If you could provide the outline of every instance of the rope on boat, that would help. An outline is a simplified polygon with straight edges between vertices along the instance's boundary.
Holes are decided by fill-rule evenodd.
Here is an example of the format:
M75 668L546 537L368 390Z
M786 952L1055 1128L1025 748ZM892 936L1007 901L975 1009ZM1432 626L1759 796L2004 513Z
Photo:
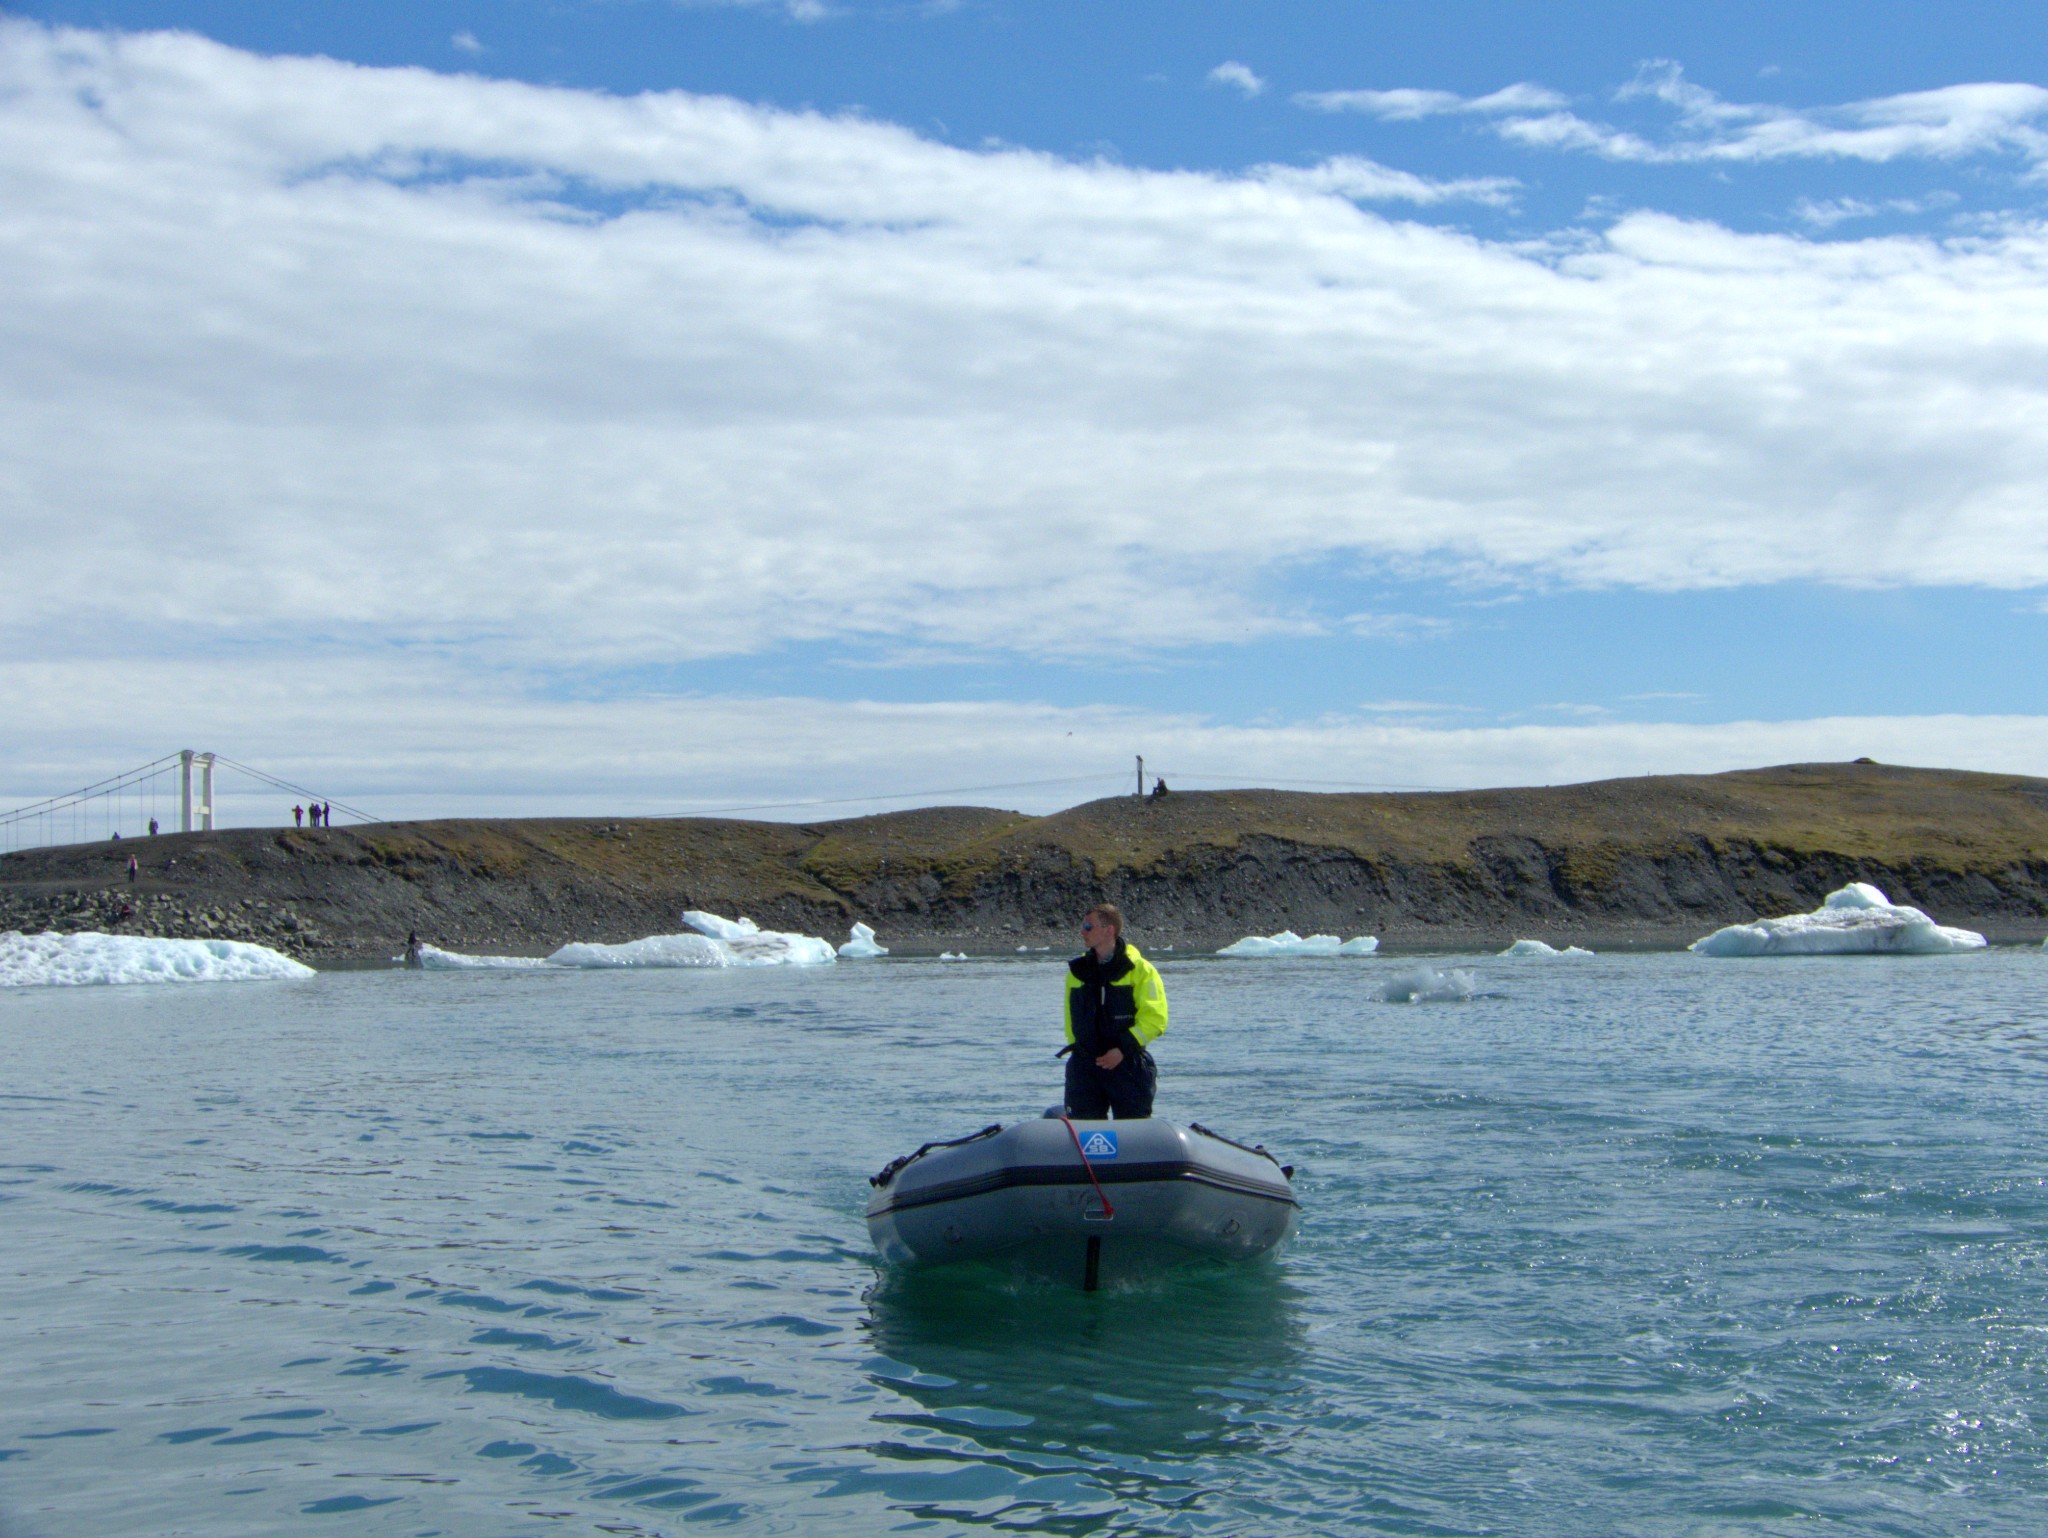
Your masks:
M1105 1219L1113 1219L1114 1209L1094 1174L1091 1163L1082 1147L1077 1131L1070 1117L1062 1113L1059 1119L1066 1125L1082 1163L1098 1198L1101 1202Z

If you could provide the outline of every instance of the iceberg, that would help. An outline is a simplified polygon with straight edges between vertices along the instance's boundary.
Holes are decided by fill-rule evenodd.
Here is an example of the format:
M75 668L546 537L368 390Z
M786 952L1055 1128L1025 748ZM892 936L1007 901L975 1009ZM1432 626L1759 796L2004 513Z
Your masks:
M693 933L651 936L624 943L575 942L562 947L545 959L549 966L586 969L726 967L772 963L742 961L734 951L713 937Z
M566 945L547 958L553 965L593 969L640 968L738 967L831 964L838 958L834 947L824 939L793 933L761 930L750 918L730 920L692 909L681 916L693 933L653 936L618 944L580 942Z
M467 954L449 951L424 943L419 947L419 966L428 970L529 970L548 967L551 963L543 958Z
M828 940L790 932L763 931L750 919L727 920L703 911L692 910L682 913L683 924L700 934L715 940L731 952L734 964L746 966L830 964L838 954Z
M1304 938L1291 931L1284 930L1271 936L1247 936L1221 949L1217 954L1222 956L1247 957L1366 955L1376 952L1379 943L1376 936L1361 936L1345 942L1335 935L1319 934Z
M315 970L271 948L250 943L222 940L165 939L88 931L61 935L53 932L31 935L11 930L0 934L0 987L230 981L310 978Z
M830 964L839 955L827 940L799 934L762 930L749 919L728 920L693 909L682 916L693 932L651 936L624 943L576 942L563 946L546 958L466 955L423 945L421 949L421 966L436 970L495 970L732 967ZM857 924L853 939L859 942L864 932L871 945L873 931ZM846 954L884 954L879 946L871 952Z
M1985 948L1987 938L1973 931L1940 926L1918 908L1894 904L1874 885L1857 882L1831 893L1819 910L1725 927L1691 945L1693 953L1712 957L1881 953L1904 954L1940 954Z
M1474 996L1476 981L1474 974L1466 970L1441 971L1427 966L1420 966L1403 972L1388 980L1381 988L1382 1001L1394 1003L1459 1002L1469 1001Z
M851 928L849 941L838 947L837 953L841 958L860 959L877 957L888 954L888 949L877 944L875 931L865 923L855 923Z
M1528 958L1591 957L1595 952L1571 944L1561 950L1539 940L1529 939L1518 939L1498 955L1505 958Z
M966 961L970 959L966 953L942 952L937 959L943 962L949 962Z

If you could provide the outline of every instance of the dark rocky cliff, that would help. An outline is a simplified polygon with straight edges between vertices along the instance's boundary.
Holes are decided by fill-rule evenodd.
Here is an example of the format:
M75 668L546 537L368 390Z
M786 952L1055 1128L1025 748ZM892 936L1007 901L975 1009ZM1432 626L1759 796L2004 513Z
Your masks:
M318 961L392 956L410 928L446 948L543 952L572 939L620 940L673 929L687 906L839 938L859 918L901 950L1066 945L1080 909L1104 896L1123 905L1144 942L1215 947L1248 932L1378 933L1389 946L1495 947L1518 935L1605 945L1679 945L1725 922L1813 908L1828 891L1855 879L2000 940L2038 940L2048 928L2048 780L1863 764L1792 766L1722 775L1651 777L1542 789L1381 796L1240 791L1098 801L1043 818L979 808L936 808L814 825L698 820L449 821L311 830L244 829L23 852L0 858L0 927L252 938Z

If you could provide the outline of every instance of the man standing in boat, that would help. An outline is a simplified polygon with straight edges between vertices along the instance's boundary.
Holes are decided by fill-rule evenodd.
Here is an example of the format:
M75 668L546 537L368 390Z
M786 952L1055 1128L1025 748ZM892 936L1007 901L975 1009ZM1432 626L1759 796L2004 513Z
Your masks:
M1168 1027L1168 1004L1158 969L1123 938L1124 920L1119 908L1100 903L1089 910L1080 924L1087 949L1069 965L1065 996L1067 1047L1065 1106L1068 1115L1082 1119L1137 1119L1151 1116L1158 1072L1148 1048Z

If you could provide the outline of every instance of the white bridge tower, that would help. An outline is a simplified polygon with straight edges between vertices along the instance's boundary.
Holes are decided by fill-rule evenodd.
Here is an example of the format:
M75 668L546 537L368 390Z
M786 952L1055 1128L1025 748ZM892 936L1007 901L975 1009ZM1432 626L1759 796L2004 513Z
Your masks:
M213 832L214 797L213 792L213 773L216 755L212 752L198 753L188 749L180 751L181 833L194 831L193 767L196 761L201 771L200 797L198 809L201 818L200 831Z

